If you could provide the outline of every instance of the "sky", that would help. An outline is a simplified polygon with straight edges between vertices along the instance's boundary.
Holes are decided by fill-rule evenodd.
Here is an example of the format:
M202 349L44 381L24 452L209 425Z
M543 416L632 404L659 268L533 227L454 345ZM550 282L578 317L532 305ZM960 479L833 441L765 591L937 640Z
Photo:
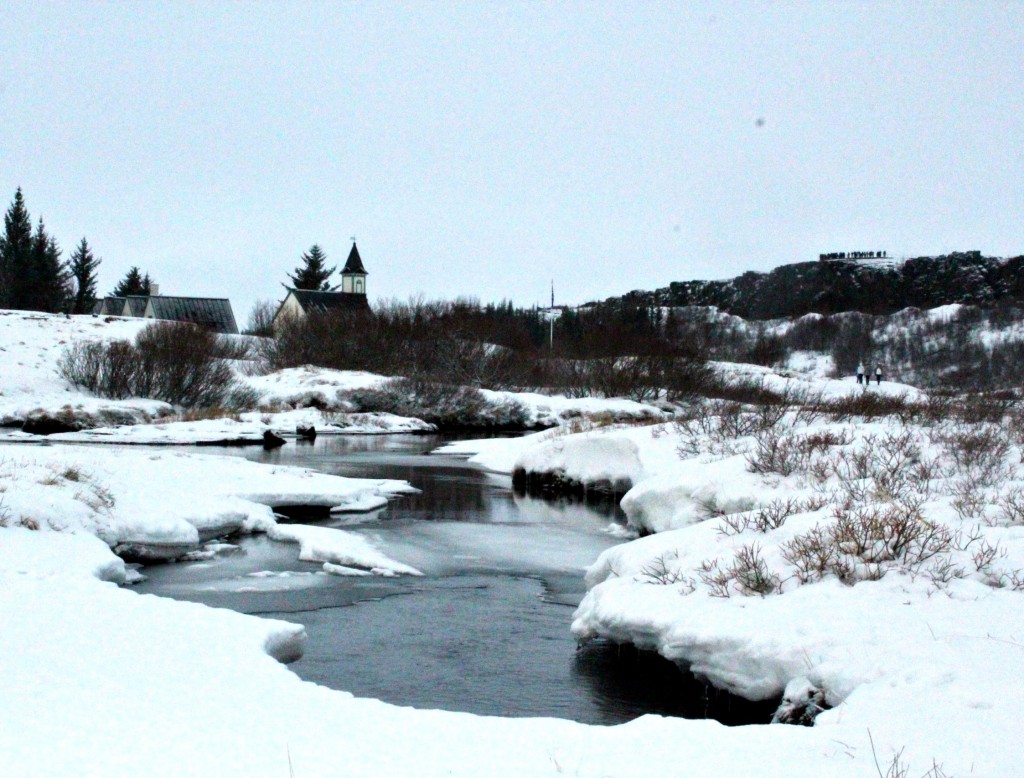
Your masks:
M825 251L885 250L897 257L976 249L997 257L1024 254L1024 2L663 3L339 2L6 2L0 16L0 197L5 208L20 185L33 218L41 216L68 254L83 235L101 258L100 293L107 293L132 264L151 274L163 294L229 297L242 324L257 298L278 301L303 252L317 242L340 268L355 236L366 268L370 300L417 297L545 304L553 281L557 303L579 303L696 278L721 278L816 258Z

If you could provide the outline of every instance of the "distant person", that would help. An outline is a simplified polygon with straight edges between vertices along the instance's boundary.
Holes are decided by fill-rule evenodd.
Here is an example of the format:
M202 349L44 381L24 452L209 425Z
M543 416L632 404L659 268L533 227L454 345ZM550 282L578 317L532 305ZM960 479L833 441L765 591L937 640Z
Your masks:
M883 371L879 364L875 369L875 374L876 382L879 386L881 384L883 376Z
M864 383L865 369L863 363L859 363L856 370L856 376L857 384L860 385Z

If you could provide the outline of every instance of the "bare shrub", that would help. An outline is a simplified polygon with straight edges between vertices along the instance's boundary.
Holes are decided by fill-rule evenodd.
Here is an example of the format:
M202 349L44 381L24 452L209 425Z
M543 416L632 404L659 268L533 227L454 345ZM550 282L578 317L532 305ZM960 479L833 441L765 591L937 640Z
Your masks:
M366 412L385 412L405 416L413 416L448 429L471 427L501 428L521 428L527 425L530 417L522 404L513 399L490 401L479 390L465 386L404 379L393 379L376 388L355 390L344 393L344 398L355 406L355 410Z
M774 428L770 428L755 435L754 450L746 455L747 469L751 472L765 474L774 473L786 476L800 470L806 470L809 463L809 454L794 437L783 434Z
M58 360L57 373L74 386L85 389L101 396L113 399L124 399L138 394L135 390L135 379L138 368L135 351L131 344L125 341L104 342L78 342L67 348Z
M1018 487L1014 488L1001 495L997 501L998 510L997 515L997 519L999 523L1011 525L1019 525L1024 524L1024 490Z
M762 533L767 533L780 527L785 523L786 519L805 510L804 502L794 498L790 498L785 500L777 499L755 510L723 516L719 531L726 535L734 535L750 529Z
M926 520L921 513L919 502L861 506L851 511L836 509L834 522L826 527L819 525L782 545L783 558L795 568L797 578L803 583L819 580L830 573L849 586L863 580L878 580L893 568L916 574L925 564L939 555L956 549L960 541L957 535L944 525Z
M678 558L678 553L664 553L649 562L639 571L638 576L641 582L660 585L688 584L689 591L693 591L693 581L691 577L686 575L676 567L669 563Z
M823 411L835 421L843 421L858 417L868 419L907 414L908 402L903 395L883 395L877 392L865 391L842 398L834 399L823 403Z
M946 453L951 459L956 472L969 479L979 486L993 486L1009 476L1007 457L1011 448L1011 442L1007 433L1004 429L993 424L979 424L968 427L960 425L936 435L937 440L942 444Z
M849 564L839 554L838 550L832 541L831 534L820 525L816 525L810 530L795 537L781 546L781 552L784 559L795 568L798 581L803 584L822 580L826 575L833 573L841 580L848 580L852 575Z
M217 336L207 329L176 322L158 322L143 329L136 338L135 349L139 361L135 384L136 394L154 398L185 407L214 406L222 404L234 381L233 373L220 357L220 347Z
M123 341L75 343L67 349L58 362L58 373L73 385L113 399L124 399L128 397L147 397L187 407L220 405L234 386L234 376L222 357L224 347L215 334L196 326L174 322L158 322L148 326L139 333L134 344Z
M990 500L986 492L976 483L966 478L957 481L951 488L952 506L961 520L967 521L977 519L984 515L986 507L990 504Z
M778 575L771 572L761 554L759 547L754 544L743 546L737 550L731 570L732 576L740 593L746 595L758 595L763 596L781 591L781 581Z
M708 588L710 596L721 597L729 597L733 591L744 596L765 595L781 592L782 584L780 577L771 571L763 558L759 547L755 544L741 546L736 550L731 564L723 569L719 560L704 560L697 572L698 576Z

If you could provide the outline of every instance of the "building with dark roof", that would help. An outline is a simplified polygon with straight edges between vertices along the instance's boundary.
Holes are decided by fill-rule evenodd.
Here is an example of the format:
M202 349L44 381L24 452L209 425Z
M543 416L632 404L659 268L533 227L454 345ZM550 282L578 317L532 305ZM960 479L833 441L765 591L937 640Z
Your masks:
M149 300L149 295L142 295L140 296L128 296L124 298L125 302L121 315L128 317L143 317Z
M237 334L238 330L229 299L222 298L176 297L175 296L149 296L143 316L148 319L175 321L194 324L218 333L229 334Z
M124 311L126 298L122 297L107 296L97 303L97 307L93 310L97 315L112 316L120 316L124 315Z
M366 278L368 274L364 267L355 242L354 242L345 265L341 271L342 283L342 293L355 294L366 294Z
M352 248L341 274L342 282L341 291L317 291L288 288L288 294L279 307L274 317L272 326L276 329L285 319L297 319L313 313L327 313L344 311L366 313L370 310L366 293L366 279L368 275L354 241Z

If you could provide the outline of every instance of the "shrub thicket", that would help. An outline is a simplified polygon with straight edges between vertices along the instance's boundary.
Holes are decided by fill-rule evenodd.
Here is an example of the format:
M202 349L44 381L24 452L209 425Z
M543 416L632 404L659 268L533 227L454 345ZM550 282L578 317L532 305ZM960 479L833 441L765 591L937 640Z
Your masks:
M232 400L250 403L254 398L240 391L225 357L226 352L215 334L196 326L174 322L158 322L148 326L139 333L135 341L80 342L68 347L58 363L58 373L74 386L86 389L100 396L115 399L138 397L157 399L187 408L222 406Z
M574 396L622 396L645 402L664 396L676 400L702 391L711 377L702 348L670 339L658 317L647 310L596 307L583 311L569 311L557 322L552 344L550 326L537 311L517 310L508 305L482 306L472 301L428 302L414 300L408 303L384 302L371 313L347 311L316 313L279 324L274 340L268 342L263 353L269 369L278 369L309 364L336 369L355 369L406 377L416 384L457 385L474 388L555 391Z

